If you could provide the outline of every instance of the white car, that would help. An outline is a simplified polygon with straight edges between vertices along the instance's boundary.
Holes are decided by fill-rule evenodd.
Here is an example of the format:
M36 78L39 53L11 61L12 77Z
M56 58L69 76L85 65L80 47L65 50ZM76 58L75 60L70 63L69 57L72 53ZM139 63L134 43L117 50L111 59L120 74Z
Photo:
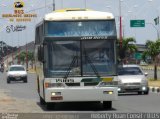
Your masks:
M10 83L12 81L24 81L22 82L27 83L27 72L24 67L23 65L11 65L7 71L7 83Z
M119 83L118 87L118 91L119 93L130 92L138 92L138 94L146 94L146 96L149 92L148 81L146 77L148 75L147 73L143 73L143 72L140 67L141 66L135 65L123 65L123 67L120 67L118 70L118 85Z

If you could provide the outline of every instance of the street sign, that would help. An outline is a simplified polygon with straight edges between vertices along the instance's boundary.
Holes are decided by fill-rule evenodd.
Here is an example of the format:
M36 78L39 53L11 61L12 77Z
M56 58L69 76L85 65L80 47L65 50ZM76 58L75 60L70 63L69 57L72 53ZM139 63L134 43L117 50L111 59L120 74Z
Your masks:
M135 59L140 60L142 59L142 53L135 53L134 55Z
M145 20L130 20L130 27L145 27Z

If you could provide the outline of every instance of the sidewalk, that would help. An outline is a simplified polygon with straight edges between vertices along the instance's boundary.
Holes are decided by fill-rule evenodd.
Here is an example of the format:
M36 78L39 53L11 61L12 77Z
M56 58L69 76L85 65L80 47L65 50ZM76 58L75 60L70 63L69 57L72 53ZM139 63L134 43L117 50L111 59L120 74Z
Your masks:
M8 90L0 89L0 113L9 112L28 113L36 113L43 112L41 108L40 110L40 107L37 105L35 100L23 99L15 98L11 97L8 95L6 94L11 93Z
M150 91L159 93L160 91L160 80L156 81L150 81L148 82L149 84Z

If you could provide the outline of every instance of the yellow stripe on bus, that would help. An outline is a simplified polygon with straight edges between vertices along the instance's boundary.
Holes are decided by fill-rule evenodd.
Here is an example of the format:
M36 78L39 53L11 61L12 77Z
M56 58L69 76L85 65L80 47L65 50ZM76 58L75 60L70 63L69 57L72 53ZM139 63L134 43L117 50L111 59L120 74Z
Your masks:
M76 8L67 8L65 9L55 10L55 12L61 12L74 11L92 11L90 9L86 9Z
M113 78L114 77L106 77L101 79L103 80L101 81L106 82L112 82Z

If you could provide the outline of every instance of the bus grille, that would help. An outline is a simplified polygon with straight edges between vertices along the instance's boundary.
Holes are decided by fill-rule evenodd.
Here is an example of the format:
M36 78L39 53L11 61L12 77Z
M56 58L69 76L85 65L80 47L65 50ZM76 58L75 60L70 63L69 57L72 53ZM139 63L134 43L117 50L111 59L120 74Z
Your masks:
M98 85L98 82L84 82L84 86L94 86ZM71 86L80 86L80 83L65 83L66 85L70 87Z
M80 86L80 83L64 83L68 86Z

